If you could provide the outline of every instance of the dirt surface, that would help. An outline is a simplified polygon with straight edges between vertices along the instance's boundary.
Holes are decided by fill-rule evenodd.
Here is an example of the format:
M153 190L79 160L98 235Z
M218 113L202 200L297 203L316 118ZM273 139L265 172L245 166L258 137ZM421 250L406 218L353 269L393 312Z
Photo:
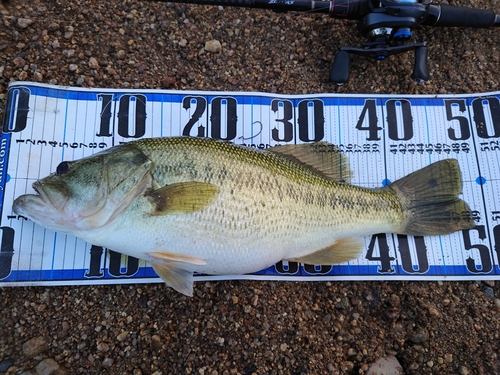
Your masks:
M17 374L211 374L368 374L371 363L390 354L396 357L406 374L500 374L500 304L494 282L274 282L232 281L195 284L195 296L189 299L159 284L147 285L7 288L0 290L0 373ZM339 87L327 81L335 52L343 45L359 45L363 40L352 21L335 20L319 14L275 13L271 11L120 0L110 1L14 0L0 5L0 109L4 106L7 87L10 81L26 80L65 85L89 87L254 91L296 94L332 92L353 93L397 93L406 94L469 93L499 90L500 29L418 28L414 40L428 42L431 81L417 85L409 78L413 68L413 52L381 61L353 58L349 84ZM452 4L500 11L500 1L463 1ZM219 40L221 52L204 51L206 41Z

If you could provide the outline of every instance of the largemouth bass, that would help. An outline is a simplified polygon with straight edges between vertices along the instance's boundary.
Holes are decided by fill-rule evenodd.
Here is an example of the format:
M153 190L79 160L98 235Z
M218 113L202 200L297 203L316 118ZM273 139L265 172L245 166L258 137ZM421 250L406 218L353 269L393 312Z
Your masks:
M62 161L53 174L34 183L35 194L22 195L15 200L13 210L46 228L79 237L90 243L148 261L169 286L186 295L193 295L193 272L209 274L228 274L257 272L283 259L317 265L341 263L357 257L362 249L361 236L387 232L414 235L442 235L475 226L468 205L457 197L462 188L461 175L457 161L452 159L442 160L409 175L383 188L373 189L362 188L348 183L351 173L346 159L335 146L325 143L279 146L265 150L257 150L209 139L180 137L170 138L142 139L118 146L76 161Z

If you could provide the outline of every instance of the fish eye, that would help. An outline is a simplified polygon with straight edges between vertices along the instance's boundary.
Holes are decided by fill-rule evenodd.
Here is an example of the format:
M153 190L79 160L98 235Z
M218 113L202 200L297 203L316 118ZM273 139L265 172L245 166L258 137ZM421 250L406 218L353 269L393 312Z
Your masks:
M56 174L58 175L62 175L66 174L69 170L71 165L71 163L66 161L62 161L57 167L56 170Z

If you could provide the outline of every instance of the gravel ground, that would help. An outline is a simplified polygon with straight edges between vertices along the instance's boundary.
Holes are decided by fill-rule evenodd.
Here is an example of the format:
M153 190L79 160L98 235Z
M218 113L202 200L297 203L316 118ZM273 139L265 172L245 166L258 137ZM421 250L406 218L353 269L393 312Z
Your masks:
M9 288L0 290L0 374L72 374L89 373L128 374L367 374L374 361L395 356L406 374L500 374L500 302L494 282L276 282L230 281L195 284L195 297L187 298L159 284L118 286ZM425 94L486 92L500 89L498 73L500 30L418 28L416 40L428 42L431 80L422 86L412 82L413 52L378 62L361 58L353 58L350 82L340 88L326 81L335 52L343 45L359 45L363 40L352 21L335 20L318 14L275 13L268 11L122 0L31 0L13 0L0 5L0 111L4 105L7 86L10 81L27 80L64 85L91 87L253 91L299 94L324 92ZM500 0L466 0L451 4L500 10ZM221 52L204 52L205 42L216 39L221 42Z

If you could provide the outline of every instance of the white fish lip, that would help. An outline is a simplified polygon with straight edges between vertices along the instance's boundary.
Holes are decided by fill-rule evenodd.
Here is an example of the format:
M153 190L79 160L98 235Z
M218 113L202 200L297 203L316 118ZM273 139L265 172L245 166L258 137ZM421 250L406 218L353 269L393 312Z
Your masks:
M28 194L22 195L15 199L13 203L13 210L16 214L29 217L31 212L38 211L42 210L46 206L46 202L49 202L46 195L37 180L32 186L36 193L37 194Z
M37 180L32 186L36 194L26 194L18 197L13 204L13 210L16 214L28 217L35 221L38 218L43 218L50 214L62 211L68 200L67 189L65 186L51 183L51 189L45 189L44 184Z
M46 210L47 204L41 197L40 195L29 194L25 194L20 196L16 198L13 204L13 211L17 214L22 216L33 217L32 213L39 212Z

